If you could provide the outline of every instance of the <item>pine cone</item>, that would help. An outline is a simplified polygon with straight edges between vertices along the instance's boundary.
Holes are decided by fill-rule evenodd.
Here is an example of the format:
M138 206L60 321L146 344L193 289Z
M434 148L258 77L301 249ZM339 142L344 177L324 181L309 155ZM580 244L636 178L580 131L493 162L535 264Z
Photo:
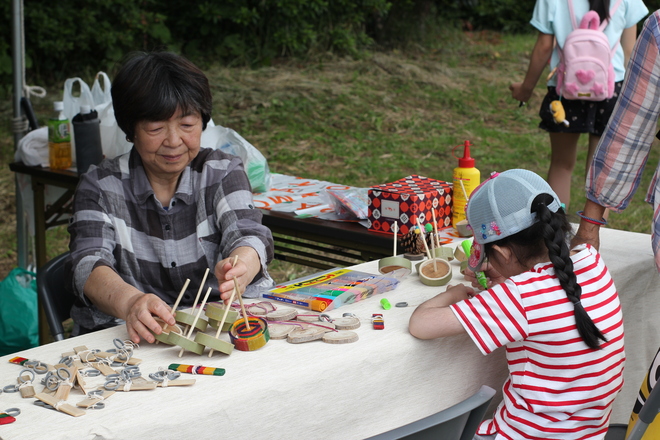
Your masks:
M415 232L417 228L411 228L409 232L401 237L400 236L399 243L399 247L403 253L416 254L421 254L425 253L425 249L424 244L422 240L422 235Z

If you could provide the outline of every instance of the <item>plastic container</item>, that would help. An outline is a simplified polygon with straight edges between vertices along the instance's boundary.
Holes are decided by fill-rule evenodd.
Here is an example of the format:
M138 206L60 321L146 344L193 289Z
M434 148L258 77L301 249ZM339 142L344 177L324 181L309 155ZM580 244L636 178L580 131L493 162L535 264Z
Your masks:
M74 132L77 171L80 174L86 173L90 165L97 165L102 161L103 157L100 130L100 121L98 117L98 113L87 105L81 105L80 109L80 113L73 117L72 123Z
M66 169L72 166L70 125L63 112L63 101L55 101L54 106L55 116L48 121L49 158L49 165L51 169Z
M475 166L475 160L470 155L470 143L467 139L463 145L463 157L458 159L458 167L454 168L453 173L453 196L452 219L452 224L455 229L458 229L458 223L466 220L465 211L465 207L473 190L480 184L480 172Z

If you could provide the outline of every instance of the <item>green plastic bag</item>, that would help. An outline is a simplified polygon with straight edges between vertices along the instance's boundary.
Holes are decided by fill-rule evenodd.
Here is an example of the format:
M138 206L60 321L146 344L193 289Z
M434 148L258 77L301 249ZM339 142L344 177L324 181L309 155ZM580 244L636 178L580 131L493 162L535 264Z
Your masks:
M21 268L14 268L0 284L0 356L30 348L39 345L38 316L36 281L36 274Z

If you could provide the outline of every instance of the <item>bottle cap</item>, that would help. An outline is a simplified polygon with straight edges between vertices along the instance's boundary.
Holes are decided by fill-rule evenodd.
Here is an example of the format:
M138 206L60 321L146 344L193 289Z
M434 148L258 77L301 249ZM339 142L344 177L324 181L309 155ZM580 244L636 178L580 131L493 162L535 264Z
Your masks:
M472 168L475 166L475 162L474 158L470 157L470 147L471 145L468 139L464 143L464 148L463 157L458 160L459 167L464 168Z
M88 105L81 105L80 108L80 114L89 114L91 111L91 107Z
M63 111L64 107L63 105L63 101L56 101L53 103L53 107L55 111Z

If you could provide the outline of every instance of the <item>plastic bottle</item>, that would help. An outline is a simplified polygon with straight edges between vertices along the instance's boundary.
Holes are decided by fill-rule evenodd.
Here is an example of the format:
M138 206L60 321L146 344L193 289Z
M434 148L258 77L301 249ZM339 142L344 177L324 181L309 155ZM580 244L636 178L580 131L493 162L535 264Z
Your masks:
M51 169L65 169L71 167L72 163L71 148L71 140L70 125L63 112L63 101L56 101L54 104L55 117L49 119L48 124L49 154L49 165Z
M98 113L87 105L80 105L80 113L73 117L72 122L75 140L76 162L77 170L79 174L86 173L90 165L97 165L102 161L103 157L100 130L100 121L98 118Z
M465 206L472 192L480 183L480 172L475 166L475 160L470 155L470 148L471 144L467 139L463 145L463 157L458 159L458 167L454 168L453 173L453 205L452 224L455 229L458 222L465 221Z

